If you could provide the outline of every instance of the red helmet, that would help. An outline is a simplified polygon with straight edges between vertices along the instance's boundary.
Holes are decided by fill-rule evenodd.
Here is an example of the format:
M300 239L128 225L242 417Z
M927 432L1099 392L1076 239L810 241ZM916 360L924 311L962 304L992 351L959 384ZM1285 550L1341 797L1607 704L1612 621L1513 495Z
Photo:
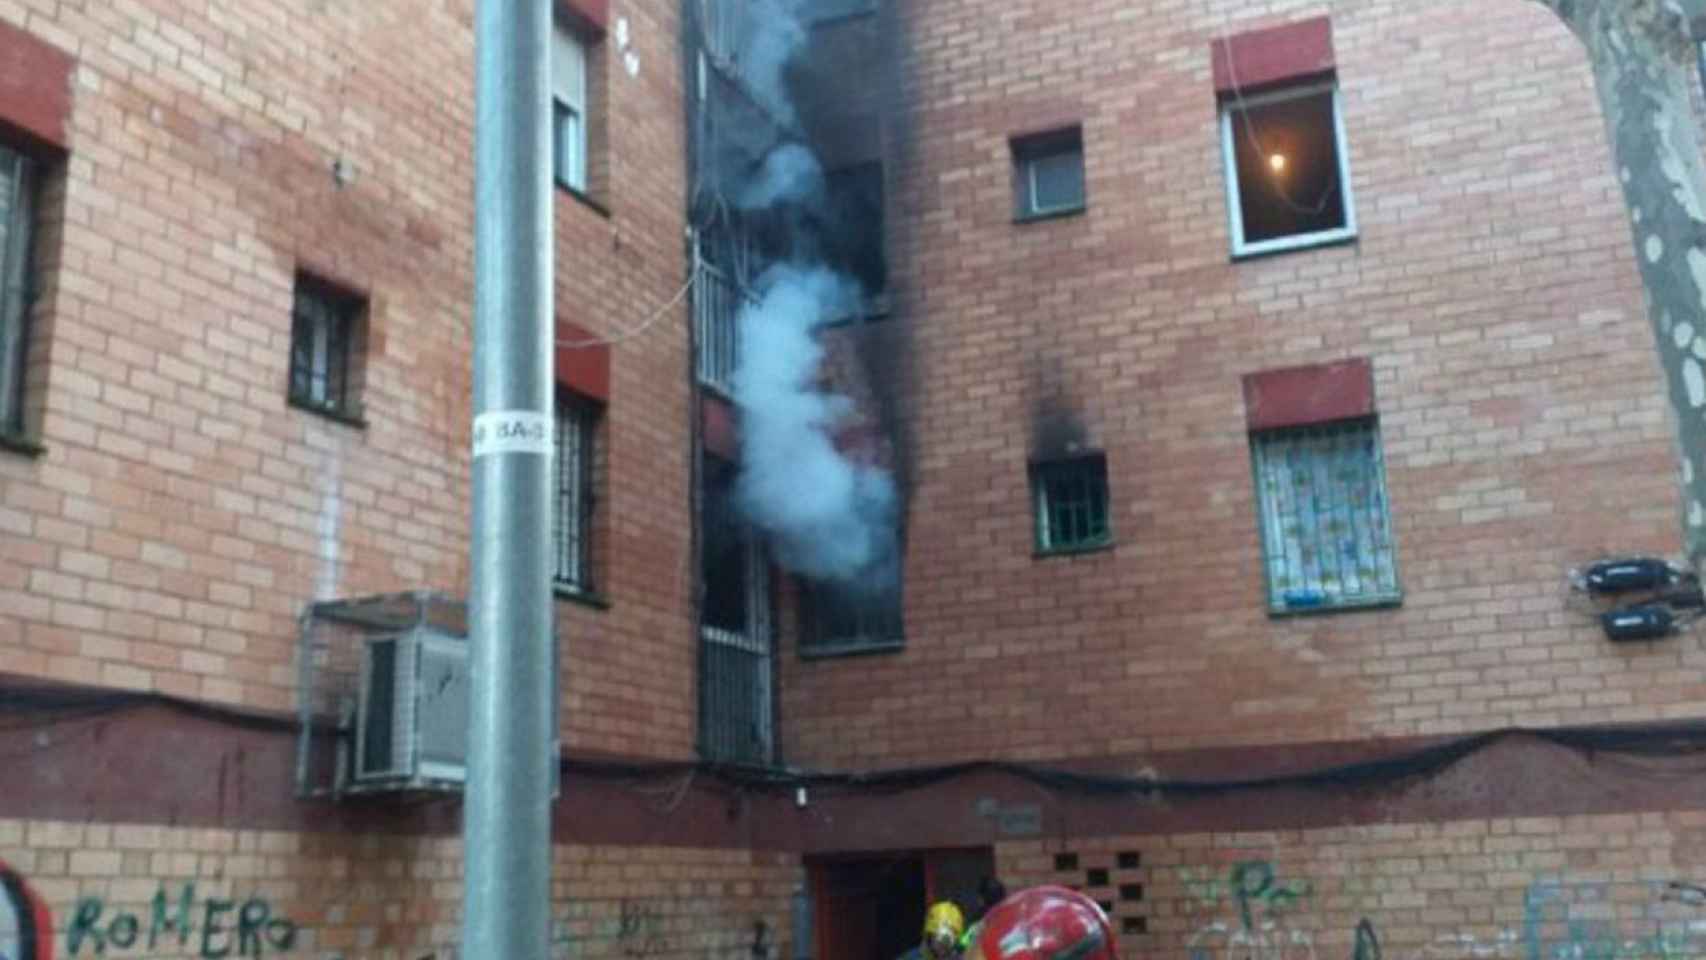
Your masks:
M965 952L965 960L1117 960L1116 941L1108 918L1095 901L1078 892L1055 886L1043 886L1023 890L1010 896L991 909L981 922L974 941Z

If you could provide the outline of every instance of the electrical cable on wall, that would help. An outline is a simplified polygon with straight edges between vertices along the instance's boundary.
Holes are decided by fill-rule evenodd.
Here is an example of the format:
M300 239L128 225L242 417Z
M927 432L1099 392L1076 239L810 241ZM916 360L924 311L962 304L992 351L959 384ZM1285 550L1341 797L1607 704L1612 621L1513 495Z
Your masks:
M625 761L562 756L559 767L564 776L594 780L651 781L682 778L669 789L665 809L674 809L700 778L737 789L786 795L801 787L877 794L914 790L975 775L997 774L1036 784L1058 794L1100 798L1217 795L1267 789L1383 786L1433 774L1508 739L1530 738L1593 757L1706 757L1706 720L1605 727L1506 728L1455 737L1368 760L1248 778L1206 779L1092 774L1032 763L986 760L912 768L851 772L815 772L686 761ZM161 708L204 721L253 731L293 736L299 731L295 718L153 693L0 685L0 717L29 718L27 722L0 723L0 731L45 729L147 708ZM344 735L328 722L316 731L327 737ZM1653 777L1674 776L1674 771L1654 771Z

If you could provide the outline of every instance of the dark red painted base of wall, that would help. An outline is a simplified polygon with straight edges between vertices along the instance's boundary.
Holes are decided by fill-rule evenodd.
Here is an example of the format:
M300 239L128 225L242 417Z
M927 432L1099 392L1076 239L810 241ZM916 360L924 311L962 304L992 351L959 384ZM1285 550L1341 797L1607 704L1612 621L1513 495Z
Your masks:
M1518 734L1427 774L1365 786L1267 787L1218 792L1100 797L1055 791L1004 773L982 772L902 792L842 787L808 789L803 807L792 790L743 789L702 771L668 769L651 775L566 773L553 827L558 843L737 848L823 853L979 846L1031 836L1057 837L1322 827L1338 825L1677 810L1706 807L1706 773L1687 757L1599 757ZM460 829L460 801L457 795L298 800L295 795L296 738L289 730L252 728L156 705L79 718L11 716L0 727L0 755L6 762L0 817L280 830L450 834ZM1074 764L1078 772L1220 782L1313 770L1416 750L1431 741L1411 740L1208 750Z

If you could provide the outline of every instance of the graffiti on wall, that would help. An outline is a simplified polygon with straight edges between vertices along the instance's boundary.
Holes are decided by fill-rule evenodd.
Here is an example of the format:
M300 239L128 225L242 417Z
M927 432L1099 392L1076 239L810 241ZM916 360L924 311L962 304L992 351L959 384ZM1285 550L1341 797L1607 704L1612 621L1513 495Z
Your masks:
M1383 943L1378 915L1361 917L1353 926L1322 920L1315 907L1316 883L1304 878L1286 878L1267 860L1246 860L1219 874L1182 867L1176 874L1192 911L1209 919L1191 931L1186 944L1190 960L1315 960L1319 953L1350 954L1353 960L1381 960L1386 954L1406 960L1678 960L1706 955L1706 885L1686 881L1610 882L1539 876L1523 890L1521 921L1504 927L1444 933L1422 946ZM1352 878L1344 878L1340 899L1354 901L1347 891L1367 891ZM1317 939L1335 944L1331 951L1317 950ZM1415 927L1414 918L1405 917L1405 926Z
M51 916L44 902L21 876L10 868L4 861L0 861L0 960L52 960L52 929Z
M1199 910L1222 914L1196 930L1186 944L1191 960L1312 960L1315 956L1313 934L1306 918L1314 887L1306 880L1281 877L1271 862L1264 860L1246 860L1235 863L1223 874L1205 874L1182 868L1179 879Z
M275 911L270 901L256 896L243 900L197 895L195 884L186 882L173 891L160 886L148 907L139 910L107 903L102 897L88 896L78 899L64 934L67 957L126 956L156 951L191 952L205 960L224 958L258 958L288 951L297 943L298 925Z
M554 960L574 960L590 954L644 960L664 951L665 945L662 911L656 903L636 900L623 900L618 904L615 915L594 921L562 918L553 921L551 952Z

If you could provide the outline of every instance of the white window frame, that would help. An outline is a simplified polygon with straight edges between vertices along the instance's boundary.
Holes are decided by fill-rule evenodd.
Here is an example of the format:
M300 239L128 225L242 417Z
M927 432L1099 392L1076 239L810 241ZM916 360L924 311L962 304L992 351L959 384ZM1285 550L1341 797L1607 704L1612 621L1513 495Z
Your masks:
M29 156L0 144L0 161L13 164L4 244L0 246L0 435L20 434L24 428L24 385L30 325L29 304L30 263L35 233L35 166Z
M1356 237L1358 230L1342 104L1342 95L1335 80L1286 88L1259 95L1225 100L1220 107L1220 132L1231 250L1234 259L1308 248L1342 242ZM1292 235L1254 243L1245 243L1236 150L1237 121L1235 114L1241 110L1315 95L1331 91L1338 181L1345 217L1344 226L1335 229Z
M584 37L558 19L554 24L551 58L552 99L550 116L554 179L560 184L581 193L586 192L588 145L588 76L587 63L590 52ZM575 128L566 144L556 125L559 108L571 116ZM567 147L568 157L560 155Z

